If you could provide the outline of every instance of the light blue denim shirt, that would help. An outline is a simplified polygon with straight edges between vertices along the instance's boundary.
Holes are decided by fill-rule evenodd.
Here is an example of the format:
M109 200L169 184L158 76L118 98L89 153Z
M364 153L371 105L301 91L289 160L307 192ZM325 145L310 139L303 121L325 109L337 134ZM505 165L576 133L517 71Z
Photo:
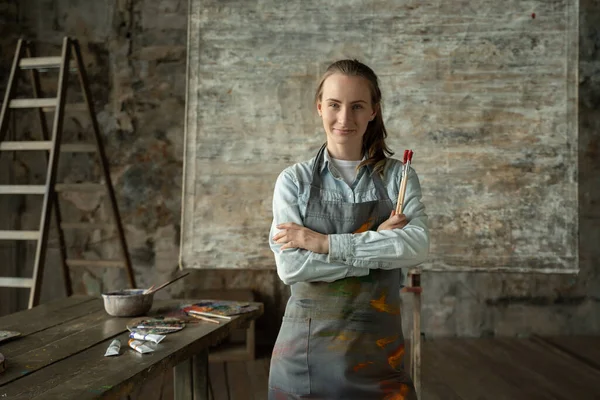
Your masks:
M330 282L348 277L358 277L368 275L370 269L389 269L414 267L425 261L429 251L429 236L425 207L421 202L421 190L418 176L411 167L409 171L403 211L409 222L404 228L390 230L328 235L329 245L329 254L321 254L302 249L292 249L280 250L281 245L273 242L272 238L279 231L276 226L282 223L291 222L302 225L310 192L312 173L313 159L290 166L280 173L275 185L273 200L273 218L269 240L271 249L274 253L279 277L286 284L290 285L297 282L310 282L319 281ZM352 185L348 186L326 152L322 168L322 192L323 200L358 203L377 199L377 192L366 167L361 168ZM402 174L402 164L399 160L387 158L382 179L391 200L396 205Z

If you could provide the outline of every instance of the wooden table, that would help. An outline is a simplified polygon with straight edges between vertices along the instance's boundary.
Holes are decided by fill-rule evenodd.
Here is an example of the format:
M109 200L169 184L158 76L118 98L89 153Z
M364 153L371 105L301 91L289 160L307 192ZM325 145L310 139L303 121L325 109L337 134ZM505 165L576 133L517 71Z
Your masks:
M259 317L264 311L261 303L259 310L237 316L218 325L206 322L189 324L181 331L169 334L157 347L155 352L147 354L138 353L127 346L128 334L126 324L132 318L118 318L109 316L104 310L102 301L99 297L73 296L0 318L0 329L21 332L22 336L0 344L0 352L6 357L6 369L0 376L0 399L72 399L117 398L130 393L141 384L173 368L176 399L208 399L208 348L226 337L232 329L243 327L250 321ZM151 314L168 307L191 303L196 300L155 300ZM118 338L121 342L120 356L104 357L105 352L112 340Z

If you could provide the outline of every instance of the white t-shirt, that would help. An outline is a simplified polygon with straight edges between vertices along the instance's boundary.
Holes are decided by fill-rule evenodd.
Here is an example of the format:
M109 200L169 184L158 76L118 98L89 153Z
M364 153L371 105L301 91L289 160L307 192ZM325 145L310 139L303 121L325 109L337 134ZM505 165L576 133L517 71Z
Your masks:
M339 172L346 183L351 186L355 179L357 172L357 167L363 160L352 161L354 160L342 160L336 159L330 156L331 161Z

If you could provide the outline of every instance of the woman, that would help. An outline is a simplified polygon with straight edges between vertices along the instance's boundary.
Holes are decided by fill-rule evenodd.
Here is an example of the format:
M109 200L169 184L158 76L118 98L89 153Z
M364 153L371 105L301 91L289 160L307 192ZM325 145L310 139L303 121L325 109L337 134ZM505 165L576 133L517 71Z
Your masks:
M280 174L275 185L270 247L274 251L279 278L291 287L291 294L272 356L269 383L269 399L416 399L412 382L403 367L404 343L402 332L399 295L403 280L402 270L422 263L428 254L429 242L427 219L421 199L420 183L413 169L409 171L403 216L394 212L402 173L402 163L392 158L385 142L386 134L381 111L381 95L376 74L367 66L355 60L340 60L329 66L318 87L314 100L326 134L327 142L313 159L289 167Z

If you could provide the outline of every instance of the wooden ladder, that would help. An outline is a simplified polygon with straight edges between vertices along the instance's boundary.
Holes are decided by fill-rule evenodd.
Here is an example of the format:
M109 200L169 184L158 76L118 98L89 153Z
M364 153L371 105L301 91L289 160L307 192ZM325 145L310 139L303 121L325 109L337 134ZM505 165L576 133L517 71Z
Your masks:
M31 308L39 304L43 273L49 236L50 218L50 210L54 213L58 234L63 276L67 297L73 294L69 271L69 267L122 267L126 269L130 287L136 288L131 262L128 251L123 228L109 171L108 163L102 141L78 41L66 36L63 40L61 57L34 57L31 44L23 39L18 41L0 116L0 154L6 151L44 151L47 156L47 169L45 185L0 185L0 194L43 195L40 226L38 230L0 230L0 240L16 240L37 241L32 278L10 277L0 277L0 287L29 288L30 292L28 307ZM66 223L62 222L57 192L74 192L107 190L119 238L122 260L88 260L68 258L63 229L90 229L98 228L100 224L84 223ZM76 110L81 105L89 114L96 144L74 143L61 145L61 141L68 84L68 75L70 71L77 71L78 78L85 104L73 106ZM60 152L71 152L98 153L105 183L56 184L57 170ZM12 110L25 108L37 109L43 140L27 141L5 141L8 128L9 116ZM41 88L39 71L58 69L58 79L57 94L55 98L40 98ZM33 98L15 100L16 86L20 73L29 69L33 92ZM46 118L43 112L55 112L50 139Z

